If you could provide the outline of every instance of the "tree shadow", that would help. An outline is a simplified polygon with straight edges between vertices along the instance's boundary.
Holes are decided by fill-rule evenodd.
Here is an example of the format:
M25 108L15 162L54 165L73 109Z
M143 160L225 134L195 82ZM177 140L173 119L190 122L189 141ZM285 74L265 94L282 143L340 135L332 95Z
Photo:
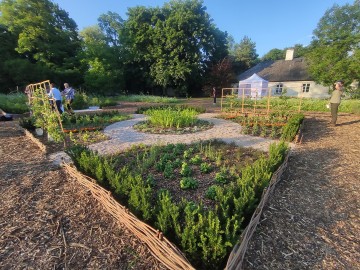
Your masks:
M327 234L341 222L345 222L346 217L339 210L335 197L343 197L346 191L338 188L336 182L336 174L333 165L339 155L338 150L331 148L323 148L314 150L296 151L290 156L288 166L272 196L264 209L262 219L252 240L244 262L244 269L301 269L302 263L307 263L307 269L316 269L327 256L337 254L336 246L330 245L326 240ZM324 135L321 131L317 136Z
M357 120L346 122L342 122L344 123L337 124L337 126L343 126L359 123L360 122L360 118L359 120Z
M303 131L303 143L308 142L317 141L324 137L330 135L332 132L332 128L334 127L329 126L329 120L322 118L305 118L302 133Z

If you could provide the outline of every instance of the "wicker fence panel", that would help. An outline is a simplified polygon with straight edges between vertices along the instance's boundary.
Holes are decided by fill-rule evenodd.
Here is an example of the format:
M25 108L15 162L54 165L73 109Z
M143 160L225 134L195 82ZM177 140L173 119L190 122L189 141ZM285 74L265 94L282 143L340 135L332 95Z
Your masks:
M228 259L227 264L225 269L230 270L238 270L242 269L242 265L245 254L248 247L249 242L252 236L255 231L258 224L264 207L268 200L268 199L275 188L276 184L279 182L282 175L287 166L288 160L290 153L288 153L283 163L272 176L270 183L267 189L264 190L261 201L260 202L252 216L252 217L248 225L243 232L240 237L239 243L235 245Z
M99 186L93 179L82 174L68 164L64 163L63 166L66 172L77 180L85 189L89 190L96 199L105 209L109 213L119 222L124 225L142 241L147 244L151 252L156 258L170 269L179 269L190 270L194 269L181 252L180 250L164 237L161 233L145 223L141 221L113 198L110 192Z

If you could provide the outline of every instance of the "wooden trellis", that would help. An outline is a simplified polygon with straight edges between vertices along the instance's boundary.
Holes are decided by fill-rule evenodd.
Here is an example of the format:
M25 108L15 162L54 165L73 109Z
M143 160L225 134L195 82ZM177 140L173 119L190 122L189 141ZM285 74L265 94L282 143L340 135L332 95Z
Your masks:
M50 81L48 80L41 82L27 85L25 91L28 97L28 102L30 109L30 115L32 115L31 107L33 106L34 101L36 98L40 98L44 103L46 102L50 102L52 101L54 105L56 101L56 100L52 98L49 98L46 89L51 89ZM64 133L61 116L59 111L58 110L57 106L53 106L56 113L58 122L60 128L62 133ZM40 93L40 97L35 96L33 92L37 91ZM64 140L64 143L66 147L66 140ZM46 113L45 111L44 109L44 113Z
M260 96L257 89L233 88L222 88L221 97L221 111L224 112L225 108L225 104L230 103L230 109L229 113L232 113L236 115L245 114L266 114L266 115L275 110L273 110L270 102L272 97L270 88L261 89L261 91L266 93L266 96ZM302 97L300 97L298 105L296 111L299 112L301 111L302 101ZM264 102L259 103L260 99L266 99L265 105ZM235 100L237 102L231 102Z

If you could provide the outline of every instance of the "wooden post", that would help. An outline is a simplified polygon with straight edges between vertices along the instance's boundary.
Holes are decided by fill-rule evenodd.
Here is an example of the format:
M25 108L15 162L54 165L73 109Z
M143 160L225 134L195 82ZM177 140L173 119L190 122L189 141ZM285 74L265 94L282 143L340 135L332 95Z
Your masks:
M271 91L268 87L268 94L267 109L267 115L269 115L270 109L270 101L271 95Z
M222 88L221 97L221 113L223 109L222 110L223 104L223 98L224 88Z
M244 87L242 90L242 113L244 113L244 98L245 94L244 96L245 92L244 94Z

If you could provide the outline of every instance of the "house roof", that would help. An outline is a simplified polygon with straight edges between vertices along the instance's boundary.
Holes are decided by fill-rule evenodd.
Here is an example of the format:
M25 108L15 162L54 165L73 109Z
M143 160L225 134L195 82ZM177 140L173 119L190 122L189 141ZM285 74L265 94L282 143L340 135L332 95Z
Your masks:
M292 60L276 60L278 61L268 60L260 63L241 74L236 78L240 81L245 79L249 77L255 73L264 79L270 82L275 82L298 81L309 81L313 79L308 75L306 64L304 58L295 58Z

